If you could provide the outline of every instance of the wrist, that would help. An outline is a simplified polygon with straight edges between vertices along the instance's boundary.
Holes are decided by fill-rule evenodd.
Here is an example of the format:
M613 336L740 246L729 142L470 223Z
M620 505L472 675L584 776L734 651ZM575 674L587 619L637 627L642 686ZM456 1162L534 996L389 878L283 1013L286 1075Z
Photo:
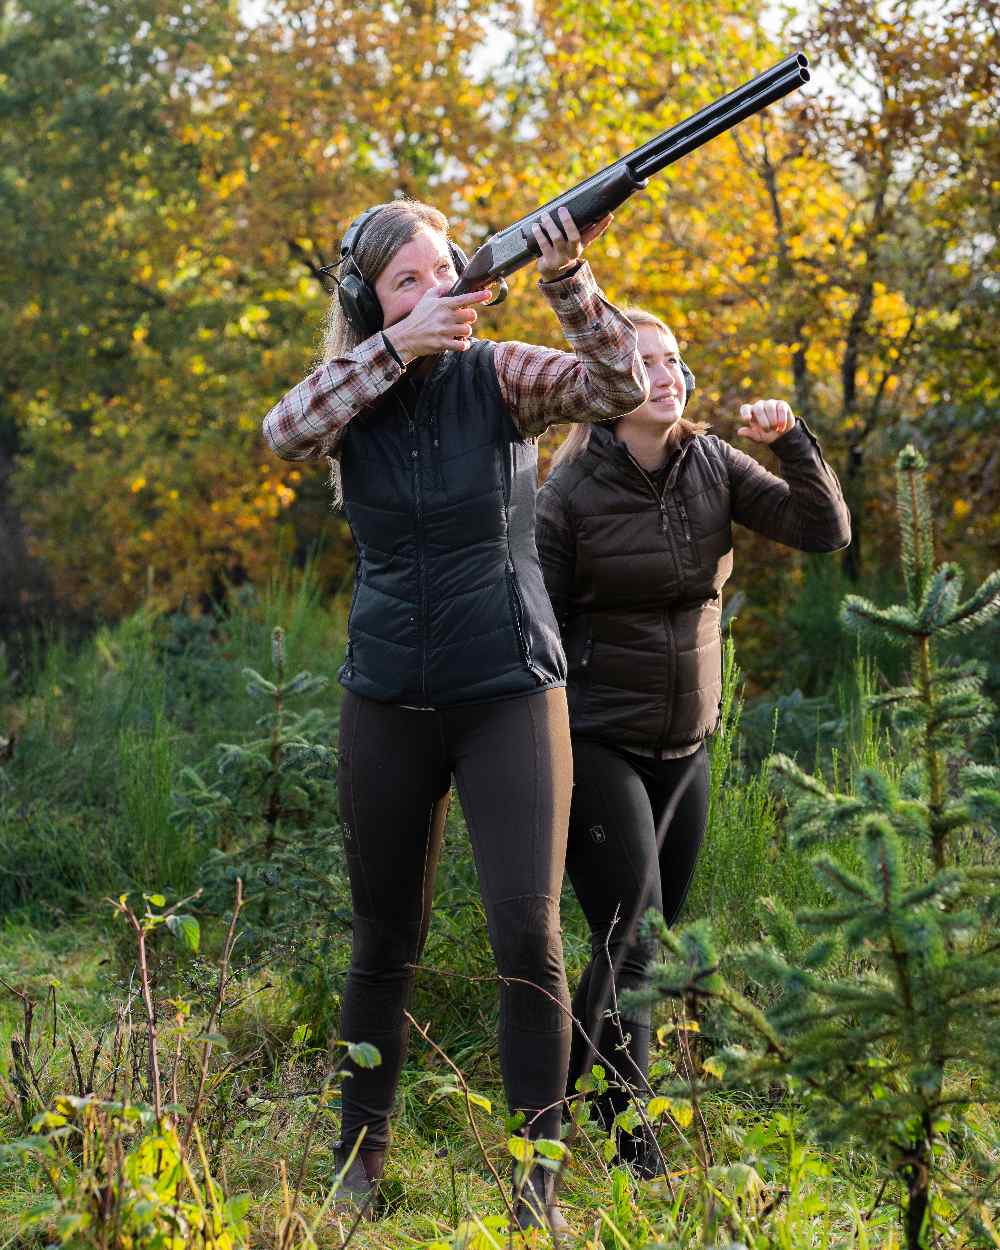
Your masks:
M553 283L564 279L574 275L580 269L583 262L581 258L562 267L562 268L552 271L546 271L539 267L539 281L545 284Z
M393 326L390 331L382 330L382 337L390 353L395 358L403 369L416 357L417 353L413 351L405 330L400 326Z

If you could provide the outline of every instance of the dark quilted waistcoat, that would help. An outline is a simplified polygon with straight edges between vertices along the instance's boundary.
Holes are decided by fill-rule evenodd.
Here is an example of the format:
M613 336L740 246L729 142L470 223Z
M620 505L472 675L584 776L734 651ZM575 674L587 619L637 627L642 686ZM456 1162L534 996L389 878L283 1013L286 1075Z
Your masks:
M504 698L565 683L565 659L540 569L534 535L538 447L520 436L502 400L490 342L475 342L467 352L442 355L411 409L392 393L376 408L352 418L342 444L341 465L344 506L357 549L355 586L349 620L347 654L339 679L350 691L379 701L433 707Z
M732 521L739 522L790 546L809 551L830 551L846 545L850 537L849 517L838 484L811 433L800 423L771 447L780 460L783 477L778 477L713 435L691 437L673 454L661 495L608 425L593 426L588 448L579 458L556 469L539 493L538 545L547 584L562 631L569 665L569 704L573 734L678 754L707 738L718 724L721 695L721 590L733 570Z

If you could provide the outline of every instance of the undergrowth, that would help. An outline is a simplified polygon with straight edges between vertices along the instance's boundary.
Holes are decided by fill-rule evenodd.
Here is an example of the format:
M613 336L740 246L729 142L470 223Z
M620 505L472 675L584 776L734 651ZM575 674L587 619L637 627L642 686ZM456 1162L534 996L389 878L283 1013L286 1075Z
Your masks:
M492 1173L507 1176L512 1150L496 1053L498 990L471 854L458 802L450 812L428 941L410 1009L416 1025L400 1087L380 1223L354 1223L334 1211L340 1048L336 1042L339 998L350 957L350 903L325 774L315 773L315 821L278 785L280 820L267 820L275 771L254 772L275 725L272 687L306 670L316 679L282 710L282 734L301 737L317 761L334 748L342 625L306 579L257 593L244 587L214 616L157 615L152 606L74 650L52 639L30 674L0 684L0 736L16 735L0 776L0 1246L122 1246L410 1247L422 1250L506 1246L505 1201ZM718 1089L695 1100L678 1093L644 1102L670 1167L667 1177L642 1183L606 1161L607 1134L588 1118L581 1098L559 1193L578 1247L611 1250L745 1246L749 1250L898 1248L898 1210L868 1156L852 1147L828 1154L808 1135L797 1100L779 1088L741 1092ZM682 919L711 918L724 947L758 939L760 895L791 908L818 906L822 891L788 832L785 806L758 761L784 733L780 705L749 735L735 648L728 642L723 723L712 747L710 835ZM864 768L893 765L892 743L881 723L862 710L878 675L852 658L837 674L838 693L799 716L800 762L842 789ZM656 1007L651 1072L663 1088L691 1082L691 1066L731 1036L697 1036L692 1019L663 1003ZM571 983L590 956L586 924L569 891L563 899L564 942ZM1000 1244L983 1224L962 1226L948 1250ZM992 1116L973 1105L969 1123L983 1142L998 1135ZM306 864L291 854L299 837L323 832ZM156 1032L152 1043L138 946L141 935ZM271 668L273 633L283 629L283 676ZM829 849L848 868L854 851L847 842ZM255 699L247 695L247 667L264 683ZM957 1138L945 1144L960 1167L963 1145ZM200 818L194 776L208 794ZM295 874L309 870L311 886L298 891ZM158 1054L160 1096L149 1058ZM249 883L236 907L236 879Z

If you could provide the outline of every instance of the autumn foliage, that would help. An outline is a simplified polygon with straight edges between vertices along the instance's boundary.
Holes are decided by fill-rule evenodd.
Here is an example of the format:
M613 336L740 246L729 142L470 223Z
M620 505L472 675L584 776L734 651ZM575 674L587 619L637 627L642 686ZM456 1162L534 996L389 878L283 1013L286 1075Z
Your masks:
M14 0L0 19L0 257L6 295L0 307L0 442L17 456L17 503L61 596L77 609L119 615L152 590L167 604L194 603L229 579L258 579L322 541L321 570L332 587L350 565L346 526L330 509L321 464L286 465L266 450L258 431L265 410L315 361L327 297L317 268L333 259L344 227L364 206L406 193L446 210L458 241L470 249L504 223L799 47L818 68L812 85L676 166L623 208L592 260L610 298L651 307L672 325L700 379L696 415L729 436L739 401L785 395L820 435L850 494L858 538L848 571L879 566L889 504L885 487L896 447L912 439L924 447L948 513L939 518L945 543L964 547L974 567L996 561L1000 524L996 432L998 339L996 297L998 139L995 1L945 0L931 12L909 0L880 7L854 0L788 9L764 25L734 8L643 0L357 0L275 0L265 5L186 5L177 0ZM558 328L522 273L507 304L482 323L487 336L555 342ZM771 560L766 589L776 596L795 563Z

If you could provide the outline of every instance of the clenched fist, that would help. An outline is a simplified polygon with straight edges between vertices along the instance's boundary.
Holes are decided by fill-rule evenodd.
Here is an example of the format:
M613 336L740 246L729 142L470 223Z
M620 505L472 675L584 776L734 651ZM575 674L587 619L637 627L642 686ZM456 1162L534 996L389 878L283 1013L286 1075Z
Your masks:
M794 427L796 419L789 405L781 400L768 399L756 401L752 404L744 404L740 406L740 419L744 424L737 430L737 434L760 444L771 444Z

